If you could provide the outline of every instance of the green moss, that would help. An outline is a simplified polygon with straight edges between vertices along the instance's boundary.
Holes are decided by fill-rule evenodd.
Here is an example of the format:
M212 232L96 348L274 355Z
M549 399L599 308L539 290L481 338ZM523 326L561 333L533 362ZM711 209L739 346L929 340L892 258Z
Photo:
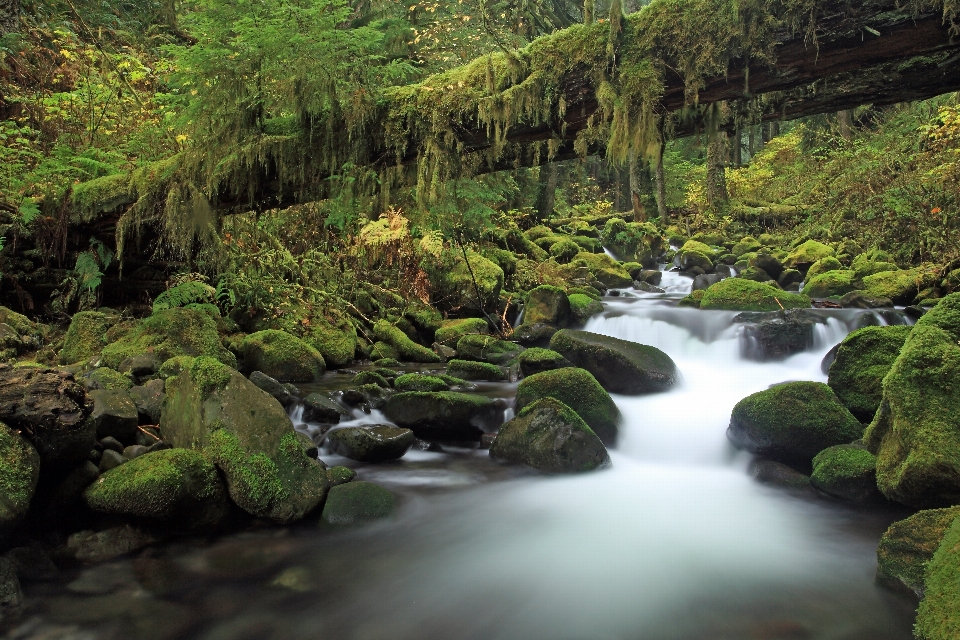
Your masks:
M568 297L573 318L577 325L581 326L587 322L591 316L603 312L603 304L584 294L570 294Z
M373 371L362 371L355 376L352 380L352 383L357 385L374 384L383 388L390 388L390 384L385 377L378 373Z
M561 354L553 350L534 347L536 348L530 348L521 353L518 360L520 369L524 376L528 376L545 371L562 368L571 364Z
M287 492L280 479L277 464L264 453L260 452L251 453L242 446L237 436L224 429L218 429L211 434L209 446L205 449L214 461L231 478L231 497L243 496L241 507L252 513L265 513L270 511L276 503L281 502L287 497ZM298 441L295 446L300 449Z
M436 376L412 373L399 376L394 380L394 387L398 392L414 391L429 392L444 391L449 390L451 384Z
M594 300L600 301L602 297L597 289L591 286L580 286L578 287L571 287L566 289L567 295L580 294L585 295Z
M201 396L204 397L222 389L230 382L232 370L221 362L213 358L201 356L194 359L190 365L190 375Z
M491 336L471 334L463 337L458 341L456 349L460 358L496 364L506 364L513 360L523 348L512 342L501 340Z
M551 257L552 257L562 264L566 264L576 257L582 250L580 245L572 240L568 239L562 239L551 244L548 250Z
M813 459L813 472L811 479L816 478L819 483L828 486L868 473L872 478L875 473L876 460L875 456L865 449L844 445L838 445L826 449L817 454Z
M804 295L784 292L769 285L739 278L727 278L706 289L701 300L700 309L751 311L773 311L781 309L800 308L807 308L811 306L809 298Z
M447 320L443 322L441 328L436 331L435 338L436 342L449 346L455 345L458 340L463 336L469 334L489 334L489 326L486 320L482 318L463 318L465 319Z
M691 252L696 252L706 257L711 263L718 257L717 252L705 243L694 240L687 240L678 252L680 254Z
M368 520L382 518L391 515L396 506L396 498L387 490L377 485L361 481L356 481L339 485L331 489L322 513L322 519L329 524L340 525L357 524Z
M831 256L820 259L812 265L811 265L805 276L808 282L817 276L831 271L840 270L844 268L840 261Z
M745 254L759 251L763 246L761 243L751 236L745 236L740 241L735 244L731 250L731 253L737 257L743 256Z
M501 381L507 379L504 371L498 366L484 362L460 360L453 359L447 363L447 370L448 374L464 380L481 381Z
M862 254L853 259L850 268L861 278L879 273L891 271L898 271L899 267L895 264L890 262L870 260L866 254Z
M597 254L582 252L576 255L575 260L587 267L604 286L615 288L631 286L632 282L630 275L617 261L605 254Z
M839 269L823 272L813 278L808 277L801 294L814 298L838 297L858 289L860 284L854 271Z
M586 370L572 367L538 373L525 378L517 388L516 407L518 412L528 405L542 398L553 398L565 404L575 411L605 443L616 442L620 413L612 399L595 378Z
M178 375L192 366L194 359L192 356L176 356L163 362L158 372L158 377L165 380L168 378Z
M706 290L695 290L683 298L678 303L678 307L690 307L699 309Z
M38 482L40 465L39 456L33 446L17 433L0 422L0 536L11 525L17 522L27 513Z
M792 268L801 265L811 265L821 259L834 256L835 250L829 246L814 240L808 240L794 248L788 255L784 262L785 266Z
M895 588L905 587L921 598L924 592L925 570L928 561L932 558L951 523L960 516L960 506L943 509L922 510L903 520L893 523L882 536L877 549L878 570L877 575L881 582Z
M936 283L936 269L928 264L913 269L881 272L862 278L864 291L868 296L889 298L896 304L911 304L919 291Z
M919 607L914 632L916 640L952 640L960 637L960 589L957 578L960 573L960 518L956 518L946 532L935 553L927 565L925 573L925 596Z
M334 307L321 308L301 302L296 304L284 305L275 313L261 314L252 320L252 331L279 329L301 339L320 353L328 367L334 368L344 367L352 362L357 348L357 336L356 329L347 314Z
M119 372L107 367L99 367L84 376L85 384L88 388L105 389L129 389L135 386L130 376Z
M245 371L258 370L280 381L303 382L312 382L320 379L325 371L326 365L321 354L309 344L283 331L277 330L264 330L246 336L239 345L239 350L243 357Z
M208 315L191 310L179 308L160 311L138 322L132 330L118 341L108 345L103 349L102 358L105 365L115 368L128 357L152 353L161 361L180 355L197 356L204 355L214 357L230 367L236 367L236 358L222 344L214 322Z
M440 357L429 349L415 343L397 327L384 320L378 320L373 326L373 334L377 339L390 345L398 352L402 359L411 361L428 363L433 362L440 362Z
M887 326L883 327L866 327L850 333L839 346L836 357L829 370L828 383L842 403L862 422L870 422L880 405L883 393L882 382L898 356L911 330L910 326Z
M396 361L401 357L399 352L396 348L382 341L378 341L371 347L370 357L372 360L379 361L383 360Z
M567 322L570 314L569 302L566 294L562 288L549 285L541 285L530 291L524 309L524 324L544 323L561 326Z
M153 303L153 311L156 312L168 309L186 306L190 304L208 304L214 302L216 293L215 288L203 282L193 281L187 281L159 294Z
M80 362L100 353L106 344L106 333L118 320L118 316L92 311L82 311L74 315L64 338L64 344L59 355L61 364L71 364Z
M105 176L74 185L70 194L73 208L79 215L81 220L88 221L105 211L110 211L123 204L135 201L131 194L130 175L125 172Z
M523 235L531 241L535 241L542 238L554 235L554 231L545 225L537 225L522 233Z
M615 217L610 219L605 223L601 236L603 243L622 259L634 261L641 263L653 263L660 257L667 246L666 240L654 225L648 222L626 222L620 218Z

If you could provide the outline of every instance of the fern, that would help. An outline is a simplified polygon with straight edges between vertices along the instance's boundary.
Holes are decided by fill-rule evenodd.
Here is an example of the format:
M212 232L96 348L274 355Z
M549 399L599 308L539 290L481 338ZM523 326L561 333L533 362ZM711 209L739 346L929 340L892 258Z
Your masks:
M217 293L215 288L205 283L197 281L188 281L171 288L157 296L153 304L153 312L180 307L195 303L213 303Z
M84 251L78 255L77 261L74 270L81 289L85 291L94 291L101 283L103 274L97 261L95 253L91 251Z

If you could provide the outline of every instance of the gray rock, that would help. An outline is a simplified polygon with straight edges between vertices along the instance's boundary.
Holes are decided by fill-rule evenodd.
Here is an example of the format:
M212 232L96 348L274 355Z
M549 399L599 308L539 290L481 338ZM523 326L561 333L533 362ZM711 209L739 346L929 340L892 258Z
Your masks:
M102 390L92 391L90 395L94 401L94 407L90 417L96 429L97 438L103 438L109 436L113 437L123 443L131 443L135 441L139 417L137 408L126 390L117 389L113 390Z
M785 269L776 280L779 286L785 290L788 290L788 287L798 286L803 282L804 276L801 272L795 269Z
M139 378L156 374L159 370L161 364L155 355L147 353L126 358L118 366L118 370L122 373L129 373Z
M888 298L871 296L861 291L853 291L846 294L840 299L840 303L843 308L872 309L876 308L893 307L894 303Z
M129 525L96 532L87 530L75 533L69 536L66 545L67 553L81 562L98 563L128 554L146 547L158 541L156 537Z
M343 418L347 418L351 415L349 411L341 405L335 400L324 394L318 393L310 393L303 401L303 412L302 419L307 422L333 424L337 424Z
M721 275L717 273L699 275L694 278L692 290L704 290L723 279Z
M400 427L411 429L418 438L457 441L478 441L483 432L492 431L499 426L502 419L502 409L500 404L488 397L456 392L405 392L393 395L384 406L384 412L389 419Z
M104 450L112 450L122 454L125 447L120 441L115 438L111 436L103 437L99 442L101 446Z
M733 322L745 323L744 331L741 335L741 353L747 358L760 361L781 359L806 350L813 345L815 326L826 322L822 317L802 309L790 309L783 312L747 312L736 315Z
M128 459L123 456L123 455L112 450L104 450L98 469L101 474L128 462Z
M672 387L680 376L674 362L665 353L654 347L584 331L565 329L554 335L549 347L562 355L575 365L589 371L607 391L616 393L635 394L664 391Z
M637 280L655 286L659 286L662 279L662 272L658 270L642 270L638 275Z
M146 453L148 448L144 446L140 445L132 445L125 448L122 455L128 460L132 460Z
M356 472L349 468L341 466L335 466L327 470L327 477L330 484L331 488L337 486L351 482L356 476Z
M27 583L32 582L49 582L57 579L59 572L47 553L37 544L29 546L17 547L6 553L5 557L12 561L17 575L21 582Z
M634 281L633 288L637 290L652 293L663 293L666 291L658 287L645 282L639 281Z
M20 584L13 561L6 557L0 557L0 607L18 607L22 604L23 596Z
M800 490L811 490L810 478L806 475L795 470L787 465L777 461L758 459L751 464L750 474L760 483L787 489Z
M396 504L396 499L389 491L377 485L366 482L358 481L336 486L331 489L323 509L322 516L323 521L329 524L340 525L358 524L365 521L387 517L394 511Z
M143 424L154 425L159 424L161 411L165 392L165 381L160 379L147 381L143 386L135 386L129 390L130 397L137 409L139 422Z
M310 436L298 430L296 434L305 454L311 459L318 460L321 465L326 466L323 462L319 460L319 449L317 445Z
M542 347L546 347L549 343L551 337L557 332L557 328L544 323L537 323L535 324L522 324L516 328L512 336L513 340L524 346L529 347L537 346Z
M416 439L412 430L385 425L376 425L369 427L350 427L331 430L327 435L327 440L332 452L360 462L383 462L399 459L410 449Z
M772 280L777 280L784 271L784 265L775 257L766 253L758 253L755 257L750 260L750 264L766 272Z
M253 371L249 377L249 381L262 390L267 392L279 401L283 407L289 408L298 402L296 395L290 393L285 386L275 379L259 371Z

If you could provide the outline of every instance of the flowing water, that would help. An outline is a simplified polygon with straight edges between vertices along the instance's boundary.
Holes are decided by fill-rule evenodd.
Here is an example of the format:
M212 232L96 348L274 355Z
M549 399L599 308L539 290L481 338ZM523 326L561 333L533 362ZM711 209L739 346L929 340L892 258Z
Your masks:
M309 523L282 530L268 529L211 541L182 541L136 558L84 570L66 588L50 585L18 637L251 639L255 638L422 639L904 640L911 637L913 604L874 585L875 549L882 531L903 512L857 509L805 492L796 493L759 484L749 474L750 457L732 449L724 435L732 406L744 396L784 380L826 380L819 363L828 349L865 320L884 323L900 317L842 310L821 312L827 319L810 350L777 363L746 361L733 313L675 308L691 282L668 272L661 283L667 294L625 294L605 299L606 312L590 320L587 330L655 346L672 356L682 374L682 383L666 394L614 397L624 416L611 469L575 477L546 477L493 461L482 451L452 448L440 453L411 451L401 462L367 466L324 454L327 464L351 464L362 478L385 485L402 498L396 518L357 529L331 530ZM477 391L510 398L516 385L488 384ZM92 576L114 587L92 592L75 587ZM386 422L383 415L359 415L352 423ZM326 389L348 378L331 374ZM55 629L81 635L53 636Z

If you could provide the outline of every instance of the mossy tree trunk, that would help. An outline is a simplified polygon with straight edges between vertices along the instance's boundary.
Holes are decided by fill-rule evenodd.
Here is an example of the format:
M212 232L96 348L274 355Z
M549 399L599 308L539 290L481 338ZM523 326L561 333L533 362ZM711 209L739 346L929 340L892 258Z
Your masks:
M555 203L555 196L558 180L558 167L556 163L549 163L539 168L539 187L536 207L539 219L544 220L552 216Z
M650 177L643 160L636 154L631 154L629 161L629 178L634 221L643 222L647 221L646 204L647 197L650 191Z
M848 109L837 112L837 117L839 132L842 138L849 141L852 137L853 123L853 111Z
M707 197L709 205L715 208L723 206L729 199L725 177L725 170L727 151L727 134L721 130L711 133L707 149Z
M669 224L669 213L666 204L666 187L665 180L664 159L665 143L661 143L659 147L659 155L654 174L655 180L655 197L657 206L658 214L662 223Z

